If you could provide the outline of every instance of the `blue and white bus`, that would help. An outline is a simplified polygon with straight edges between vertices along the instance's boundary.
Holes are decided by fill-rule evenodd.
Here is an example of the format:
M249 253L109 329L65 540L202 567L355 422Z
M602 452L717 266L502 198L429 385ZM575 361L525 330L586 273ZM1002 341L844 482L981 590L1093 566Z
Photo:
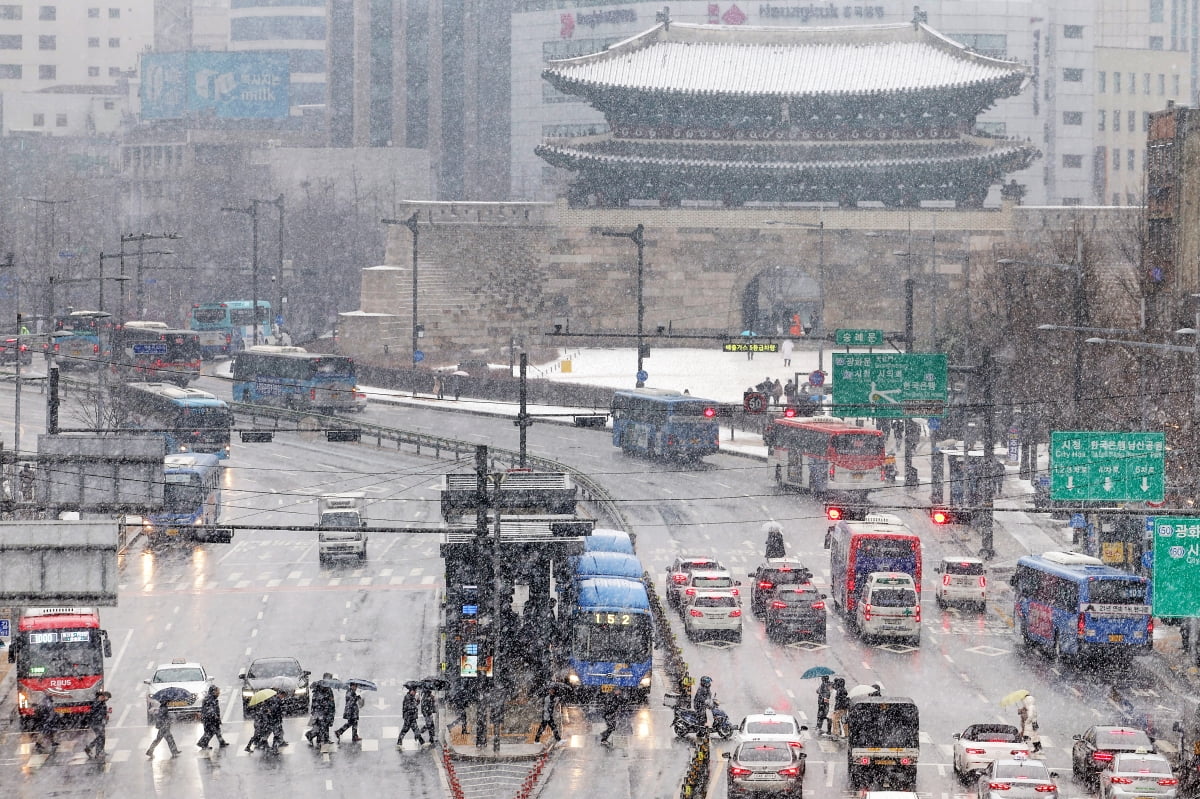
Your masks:
M199 332L201 349L203 357L210 358L220 355L230 355L255 343L254 335L255 317L252 300L231 300L230 301L194 304L189 317L189 329ZM258 308L257 319L259 330L258 342L269 343L267 335L270 329L271 306L268 301L259 299L257 303Z
M270 346L260 345L235 354L232 371L234 402L276 406L299 410L325 412L356 410L356 366L352 358L337 355L310 353L299 347Z
M1093 557L1073 552L1051 551L1019 558L1011 582L1015 592L1014 621L1018 633L1026 644L1040 644L1056 659L1066 657L1109 657L1120 661L1151 650L1153 634L1150 580L1118 570Z
M165 436L168 453L192 452L211 453L222 459L229 456L232 415L226 402L207 392L192 388L183 388L163 382L133 382L111 386L111 395L130 428L157 432Z
M207 541L211 530L218 524L221 511L221 487L222 467L217 456L210 453L167 454L164 463L164 498L162 510L147 515L142 530L152 544L167 541Z
M653 624L647 592L642 581L607 576L582 578L575 585L566 621L569 626L566 647L567 683L580 693L620 692L639 702L646 701L652 682Z
M719 403L673 391L654 389L617 390L612 398L611 408L613 445L627 452L684 460L701 458L719 451L719 423L717 419Z
M77 310L55 316L53 320L53 328L47 345L61 368L94 372L107 363L111 352L112 317L108 312Z

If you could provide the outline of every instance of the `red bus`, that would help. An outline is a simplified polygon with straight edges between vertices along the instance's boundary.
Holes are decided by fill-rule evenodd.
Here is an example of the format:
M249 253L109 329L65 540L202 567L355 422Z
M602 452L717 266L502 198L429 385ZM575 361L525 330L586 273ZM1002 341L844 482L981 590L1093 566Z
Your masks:
M855 426L835 417L781 418L772 419L764 432L764 442L768 449L768 465L773 466L776 480L780 486L800 489L822 496L843 496L855 500L865 499L866 492L885 485L885 437L880 430Z
M171 382L183 387L201 375L201 355L200 334L195 331L168 328L164 323L130 321L112 331L113 370L123 379L129 381L156 381Z
M35 707L47 693L51 697L58 713L83 719L97 693L104 688L104 657L111 657L111 645L106 631L101 629L97 611L91 608L51 608L25 608L18 621L17 630L8 653L9 662L15 663L17 683L17 707L22 731L31 728Z
M830 585L833 604L849 619L854 618L859 596L869 574L876 572L900 572L911 575L919 598L921 590L922 563L920 538L898 517L888 514L868 514L864 521L839 521L828 533L825 546L830 552Z

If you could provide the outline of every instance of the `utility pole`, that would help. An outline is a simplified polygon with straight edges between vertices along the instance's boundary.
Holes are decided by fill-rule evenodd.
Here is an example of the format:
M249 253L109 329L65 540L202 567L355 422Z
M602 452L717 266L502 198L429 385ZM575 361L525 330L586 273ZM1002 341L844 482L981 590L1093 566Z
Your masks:
M166 233L156 234L140 233L121 235L121 251L119 255L121 267L121 275L124 276L124 265L125 243L136 242L138 246L137 258L135 297L135 312L138 318L144 317L146 313L145 300L145 286L143 276L145 255L175 254L170 250L148 252L144 250L144 242L155 240L177 240L182 237L176 233ZM122 301L119 315L124 318L124 288L121 294Z
M988 560L995 556L993 535L994 509L994 481L995 477L994 446L995 441L993 391L994 386L993 371L994 366L991 348L983 347L981 354L980 366L983 400L983 461L981 470L983 479L983 510L980 520L981 542L980 556ZM964 464L970 458L964 449Z
M914 434L917 425L904 415L902 422L904 433L903 460L904 476L904 483L906 487L915 487L919 485L917 473L913 463L913 458L915 449ZM914 346L914 282L912 277L907 277L904 282L905 314L905 346L907 354L912 354Z
M627 238L634 242L637 249L637 285L636 289L637 309L637 370L635 388L641 388L645 386L643 362L645 353L644 336L644 315L645 311L643 287L644 281L644 225L640 223L630 232L602 231L602 236Z

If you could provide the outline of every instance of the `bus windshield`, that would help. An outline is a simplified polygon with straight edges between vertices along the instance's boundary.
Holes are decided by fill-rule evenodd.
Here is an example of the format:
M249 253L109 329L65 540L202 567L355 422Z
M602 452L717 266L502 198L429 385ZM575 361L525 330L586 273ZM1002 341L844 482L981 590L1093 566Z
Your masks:
M224 323L226 319L227 309L223 308L195 308L192 312L192 318L195 322L203 324L219 324Z
M229 309L229 314L232 324L236 326L250 326L254 324L255 318L250 308L240 309ZM268 309L260 302L258 321L260 322L265 319Z
M178 474L166 474L165 479L163 508L164 512L187 513L192 513L205 502L207 490L198 484L196 475Z
M19 677L34 678L87 676L101 673L103 666L97 631L88 629L74 629L70 630L34 631L27 634L28 645L17 649L17 668Z
M870 571L897 571L910 573L915 561L915 556L912 545L909 541L878 537L860 537L856 544L857 563L870 565Z
M230 427L232 419L228 409L217 407L203 407L201 408L185 408L178 411L177 426L201 429L217 428L224 429Z
M651 655L650 640L648 633L648 617L639 614L633 617L633 623L627 626L597 623L585 620L578 622L574 630L575 645L573 649L574 656L582 660L595 661L640 661L649 659Z

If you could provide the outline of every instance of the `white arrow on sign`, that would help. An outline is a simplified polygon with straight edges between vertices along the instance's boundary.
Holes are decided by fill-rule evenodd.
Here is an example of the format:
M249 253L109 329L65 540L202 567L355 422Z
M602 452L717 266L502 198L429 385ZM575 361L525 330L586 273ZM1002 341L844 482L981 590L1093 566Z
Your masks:
M1144 476L1142 479L1141 488L1143 492L1149 492L1148 477Z
M1111 477L1106 477L1103 486L1103 490L1110 492L1113 490L1113 482Z
M1074 486L1073 481L1073 476L1067 476L1067 482L1066 486L1067 490L1073 490Z

